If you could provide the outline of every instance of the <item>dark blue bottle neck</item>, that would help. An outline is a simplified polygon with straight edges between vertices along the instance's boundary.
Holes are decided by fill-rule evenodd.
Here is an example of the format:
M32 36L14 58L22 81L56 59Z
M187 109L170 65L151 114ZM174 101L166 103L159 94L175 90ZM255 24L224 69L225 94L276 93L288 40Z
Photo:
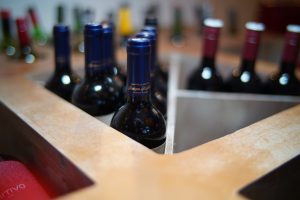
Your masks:
M107 60L106 60L104 52L105 52L107 48L104 44L103 38L101 34L95 34L93 35L85 35L84 44L85 42L85 76L87 80L92 79L90 80L101 79L109 75L109 69L112 65L109 65Z
M110 65L116 64L115 63L115 57L114 48L113 35L112 33L110 34L104 34L103 40L103 44L105 48L103 52L104 56L105 62L106 63Z
M54 33L54 37L55 61L55 73L58 74L62 74L69 73L71 72L70 59L70 48L69 37L69 33Z
M151 94L150 73L150 56L151 56L150 52L137 54L139 53L132 53L128 52L127 57L127 86L128 94L127 101L130 102L150 102L151 100Z
M151 73L155 73L158 69L157 68L158 64L157 55L157 40L155 40L151 49L151 56L150 60L151 66Z

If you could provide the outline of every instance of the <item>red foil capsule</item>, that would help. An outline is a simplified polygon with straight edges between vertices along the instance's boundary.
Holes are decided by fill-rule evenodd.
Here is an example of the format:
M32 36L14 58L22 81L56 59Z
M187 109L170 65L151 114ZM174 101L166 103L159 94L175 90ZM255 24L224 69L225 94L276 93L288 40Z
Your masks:
M38 26L38 20L35 10L32 8L31 7L28 11L32 22L33 26Z
M26 21L24 18L17 18L16 21L18 34L20 45L21 46L31 45L30 44L30 38L28 33L28 29Z
M298 25L288 25L287 27L287 31L285 35L285 43L282 57L282 61L289 63L296 63L299 50L300 42L300 26Z
M204 37L203 52L203 56L212 58L215 57L216 52L218 47L218 42L219 38L220 30L223 26L223 22L221 20L215 19L206 19L204 22L205 26L204 31Z
M262 30L263 32L265 28L263 24L261 23L252 22L248 22L246 25L246 37L243 49L243 59L250 60L255 60L257 55Z

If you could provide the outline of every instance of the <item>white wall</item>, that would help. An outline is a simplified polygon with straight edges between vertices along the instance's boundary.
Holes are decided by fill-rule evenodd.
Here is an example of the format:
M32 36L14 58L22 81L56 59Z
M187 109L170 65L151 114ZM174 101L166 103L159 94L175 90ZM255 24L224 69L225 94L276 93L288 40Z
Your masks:
M119 5L125 0L58 0L0 0L0 8L7 8L11 9L13 16L15 17L24 15L28 7L28 6L32 5L36 7L42 24L44 28L48 31L50 31L52 26L55 22L55 10L57 5L61 4L65 5L66 9L66 21L68 24L72 24L72 9L75 5L79 5L83 8L87 8L89 7L95 9L96 19L100 21L104 19L108 11L112 10L117 12ZM129 0L126 2L129 2L132 10L132 18L134 25L138 27L142 25L145 11L150 4L157 3L159 4L160 14L160 23L163 25L169 25L171 21L172 15L172 9L171 5L175 4L176 0ZM192 6L196 0L184 0L184 5L182 1L181 4L185 11L185 21L189 24L193 23L193 14L190 10Z
M172 16L173 6L179 4L183 9L183 14L184 20L187 25L193 25L195 21L193 10L196 3L200 4L204 2L208 2L214 7L214 16L225 20L225 30L226 28L226 10L230 8L236 9L239 13L239 25L242 29L244 23L249 20L254 20L256 15L256 7L259 0L250 0L252 1L244 0L126 0L130 3L132 11L134 25L138 28L142 25L146 8L151 4L156 3L159 5L160 24L163 26L169 26L172 21ZM125 0L0 0L0 8L10 8L14 17L23 16L27 9L31 4L37 8L41 23L46 30L50 31L55 21L55 9L58 4L63 4L66 8L66 22L71 25L73 24L72 15L72 10L75 5L78 5L84 8L92 7L95 11L96 19L100 21L104 19L109 10L117 11L119 6Z

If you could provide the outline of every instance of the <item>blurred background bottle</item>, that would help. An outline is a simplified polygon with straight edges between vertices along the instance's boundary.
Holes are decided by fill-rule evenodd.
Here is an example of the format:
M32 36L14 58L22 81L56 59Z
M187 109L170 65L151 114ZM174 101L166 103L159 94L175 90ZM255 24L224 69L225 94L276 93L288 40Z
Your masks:
M254 93L262 93L262 83L259 77L255 71L255 64L260 41L261 33L265 28L264 24L260 23L253 22L249 22L245 24L246 31L246 35L243 50L242 58L241 62L240 67L232 72L232 75L227 83L227 91L233 92Z
M55 70L53 74L50 78L46 83L45 87L59 96L68 101L71 101L71 98L75 85L80 82L79 76L74 73L71 68L70 55L70 43L69 30L68 26L63 25L59 24L53 27L54 48L55 64Z
M159 59L159 51L158 53L159 46L158 46L160 42L159 41L159 23L157 17L153 16L155 15L151 15L147 17L146 16L144 23L145 27L141 30L146 31L154 32L157 35L156 48L154 49L157 56L156 55L155 66L156 71L155 73L163 79L167 87L168 76L168 72L166 68L165 70Z
M16 57L21 60L22 60L27 63L32 63L36 61L37 56L35 52L31 43L31 39L28 32L28 26L26 22L25 18L17 18L16 21L19 43L18 49L17 50Z
M176 6L174 9L173 23L171 33L171 41L174 46L182 46L184 44L185 40L184 34L183 31L183 25L182 14L182 10L180 6Z
M218 91L223 90L223 81L216 68L215 63L216 52L217 52L220 30L223 26L223 21L216 19L209 18L204 21L205 25L203 39L203 49L202 54L203 54L201 63L199 67L194 71L190 75L188 79L188 89L195 90L203 90Z
M28 13L30 17L32 26L32 35L33 41L37 43L38 45L42 45L42 46L46 44L48 39L48 37L42 28L38 18L38 16L36 12L35 8L31 7L28 9Z
M161 92L157 87L157 83L156 70L156 65L155 65L157 58L156 52L157 44L157 35L151 32L140 32L134 37L141 38L145 38L149 40L150 42L150 72L151 92L151 99L155 107L165 116L166 114L166 95Z
M2 34L2 38L0 46L1 50L5 55L10 56L10 57L15 56L16 50L16 48L15 41L13 37L12 28L11 14L9 10L1 10L1 16Z
M285 36L285 41L281 59L280 67L277 73L271 75L265 85L265 90L264 88L265 93L270 94L293 95L300 95L300 84L295 74L295 70L297 65L300 43L300 25L288 25Z
M73 52L78 52L82 53L84 52L83 35L83 26L82 15L82 11L79 7L75 6L73 10L73 21L74 19L73 26L73 33L71 38L72 44L72 49L75 51Z
M63 5L58 5L56 9L56 17L57 15L56 19L56 23L59 24L64 24L65 22L65 9Z
M128 3L123 3L120 7L118 13L118 27L120 38L120 44L122 47L126 47L127 39L134 34L134 30L133 26L132 21L131 11Z
M103 31L103 45L105 48L103 49L104 59L106 60L105 62L108 67L111 71L111 75L114 77L115 81L120 83L124 88L123 89L124 92L125 90L126 77L124 74L121 70L117 63L115 53L114 35L113 24L110 24L102 23Z
M151 72L152 75L151 75L155 80L154 84L156 84L152 87L155 87L166 99L167 95L167 88L168 76L168 72L162 70L162 67L158 59L159 59L158 48L158 33L157 28L156 28L153 26L146 26L141 29L142 32L149 32L154 34L156 38L155 47L153 50L153 54L155 55L154 66L153 70Z

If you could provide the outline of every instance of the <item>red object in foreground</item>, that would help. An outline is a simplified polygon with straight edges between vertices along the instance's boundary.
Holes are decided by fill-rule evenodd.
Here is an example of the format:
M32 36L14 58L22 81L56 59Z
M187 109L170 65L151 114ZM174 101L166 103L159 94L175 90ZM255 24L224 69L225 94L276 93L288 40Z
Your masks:
M26 167L25 165L18 161L10 160L6 160L2 161L0 156L0 200L46 200L50 199L50 198L42 187L31 173Z

